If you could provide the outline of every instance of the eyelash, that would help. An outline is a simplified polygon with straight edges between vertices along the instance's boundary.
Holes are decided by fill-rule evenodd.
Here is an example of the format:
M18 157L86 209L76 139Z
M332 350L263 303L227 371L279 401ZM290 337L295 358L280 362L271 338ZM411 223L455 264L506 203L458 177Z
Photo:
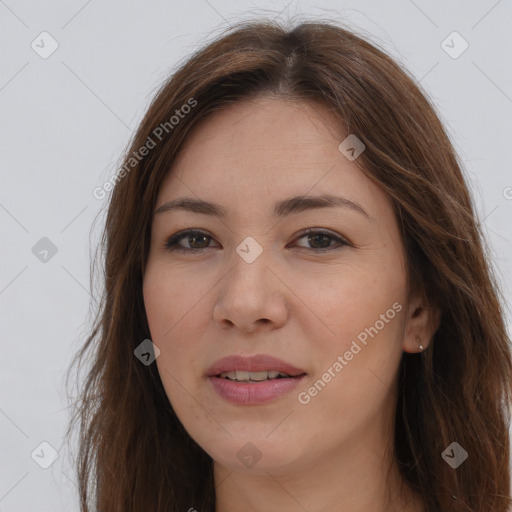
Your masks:
M179 232L171 236L164 243L164 249L172 252L191 253L196 253L202 251L210 247L198 248L187 248L177 245L181 240L191 235L201 235L209 239L213 239L213 237L202 231L192 229ZM338 246L330 246L326 248L317 249L311 248L299 247L311 253L320 253L343 248L344 246L348 246L352 247L352 244L338 236L336 236L326 231L310 228L300 233L296 241L308 235L325 235L338 243Z

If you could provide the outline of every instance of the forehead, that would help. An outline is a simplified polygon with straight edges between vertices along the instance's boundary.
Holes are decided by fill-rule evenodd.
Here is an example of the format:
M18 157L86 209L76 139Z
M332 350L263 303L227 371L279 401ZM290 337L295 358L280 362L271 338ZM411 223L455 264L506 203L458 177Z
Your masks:
M158 203L184 195L194 195L202 199L214 202L235 202L238 208L250 209L294 195L339 193L350 199L355 199L368 204L368 211L374 209L374 215L383 215L377 210L390 207L388 197L361 171L356 163L348 160L337 148L345 137L340 122L328 108L318 103L302 103L282 100L271 97L260 97L255 99L241 101L213 114L195 129L189 137L161 186Z
M294 102L265 96L254 99L241 101L213 114L195 129L186 142L175 166L180 168L183 160L196 163L209 161L231 163L242 167L249 166L256 162L274 168L278 165L282 167L295 167L302 162L307 165L321 157L338 156L333 150L337 148L341 135L336 119L325 107L316 104ZM224 170L229 173L229 168Z

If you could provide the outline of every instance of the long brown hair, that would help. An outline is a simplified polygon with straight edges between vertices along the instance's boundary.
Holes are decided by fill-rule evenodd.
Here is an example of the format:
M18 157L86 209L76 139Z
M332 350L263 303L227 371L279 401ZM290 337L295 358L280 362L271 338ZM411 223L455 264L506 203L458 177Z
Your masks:
M362 171L391 196L406 248L410 289L421 290L427 303L442 310L441 323L426 351L420 355L404 354L400 366L394 442L396 460L405 482L420 494L428 511L503 512L509 507L509 413L512 367L502 308L503 299L489 257L457 155L429 99L413 78L378 47L334 23L304 23L288 30L274 22L241 23L189 58L160 89L135 134L115 180L101 243L104 248L104 289L92 330L70 369L79 361L91 361L68 432L79 426L78 472L81 511L119 512L213 510L215 501L212 460L190 437L175 415L163 388L155 363L146 367L134 355L135 348L150 335L142 294L143 277L149 249L152 215L160 185L191 131L210 114L230 104L256 95L271 94L288 100L320 102L337 115L346 134L355 134L367 147L357 161ZM443 460L441 453L455 441L469 454L467 460L455 470Z

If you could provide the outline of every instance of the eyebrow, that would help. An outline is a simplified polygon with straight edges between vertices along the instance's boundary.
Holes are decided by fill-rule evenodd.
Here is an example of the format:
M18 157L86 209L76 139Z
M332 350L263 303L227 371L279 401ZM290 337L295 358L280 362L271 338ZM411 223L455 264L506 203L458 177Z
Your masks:
M370 218L364 209L357 203L341 196L335 196L327 194L316 196L297 196L277 202L274 206L273 214L277 217L283 217L292 214L314 209L330 207L344 207ZM182 210L200 214L211 215L223 218L227 217L227 210L220 205L213 203L189 197L183 197L166 202L154 211L154 215L171 211Z

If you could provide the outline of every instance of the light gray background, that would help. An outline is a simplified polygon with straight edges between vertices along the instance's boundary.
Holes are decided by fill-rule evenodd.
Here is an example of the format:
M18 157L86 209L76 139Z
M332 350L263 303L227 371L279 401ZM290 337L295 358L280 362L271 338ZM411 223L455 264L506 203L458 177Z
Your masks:
M511 162L512 72L510 63L512 3L506 0L456 1L427 0L286 2L278 1L190 0L185 2L100 0L44 1L0 0L0 129L1 167L0 212L2 262L0 269L1 346L0 371L0 512L78 510L74 475L63 440L68 418L62 378L88 327L90 251L94 251L107 201L94 199L92 191L114 173L121 154L161 81L189 54L232 23L256 15L286 19L297 17L340 19L377 42L412 71L434 101L464 162L482 221L509 304L511 295L512 188ZM30 456L43 440L60 452L50 469L41 469ZM43 30L49 32L60 46L48 59L41 58L30 46ZM455 30L470 44L467 50L455 60L446 53L440 43ZM45 263L36 258L31 249L44 236L57 246L58 252ZM91 231L95 216L99 215L96 227ZM44 447L40 459L49 456Z

